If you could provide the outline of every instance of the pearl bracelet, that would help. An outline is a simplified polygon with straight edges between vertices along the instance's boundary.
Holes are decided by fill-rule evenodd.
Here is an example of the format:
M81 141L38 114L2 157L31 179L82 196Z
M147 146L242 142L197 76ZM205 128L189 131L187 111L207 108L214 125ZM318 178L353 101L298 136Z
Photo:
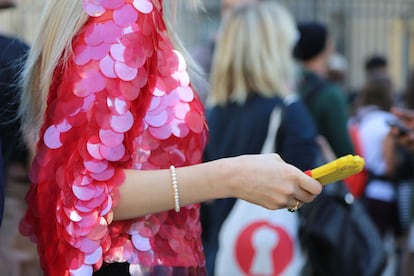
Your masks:
M172 164L170 167L171 178L173 190L174 196L175 210L176 212L180 212L180 205L179 194L177 177L176 170L174 166Z

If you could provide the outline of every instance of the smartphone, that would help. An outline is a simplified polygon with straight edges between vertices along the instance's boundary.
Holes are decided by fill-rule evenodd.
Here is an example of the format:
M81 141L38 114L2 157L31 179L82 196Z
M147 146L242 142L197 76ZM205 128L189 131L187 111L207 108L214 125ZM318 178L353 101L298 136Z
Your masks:
M358 155L349 154L311 170L305 171L306 174L319 181L323 185L335 182L343 179L360 172L364 167L365 162L363 158Z
M393 120L387 120L386 122L390 127L394 127L398 128L399 132L399 135L405 135L409 133L410 131L400 120L396 119L391 119Z

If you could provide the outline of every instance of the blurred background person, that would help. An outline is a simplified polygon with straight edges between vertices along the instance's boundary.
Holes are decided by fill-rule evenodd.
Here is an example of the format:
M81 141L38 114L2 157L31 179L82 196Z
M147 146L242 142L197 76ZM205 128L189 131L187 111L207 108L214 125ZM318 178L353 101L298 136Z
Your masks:
M300 37L294 49L294 55L299 65L299 93L309 109L312 116L317 126L322 154L320 163L328 161L333 158L355 153L354 146L348 128L348 122L350 115L350 109L346 91L344 90L344 86L330 75L332 67L332 59L334 56L336 45L334 36L326 24L319 21L304 21L298 23L298 28ZM347 189L352 192L351 186L354 185L354 178L348 178L343 181L339 181L326 187L325 191L329 191L334 194L343 194L347 193ZM311 256L327 254L326 248L322 245L318 248L309 248L309 255ZM318 271L317 260L312 260L316 263L309 262L307 273L311 275L318 275ZM303 214L312 214L312 209L318 202L308 204L304 207ZM329 197L330 193L322 193L321 198L325 196ZM345 272L336 268L339 275ZM306 215L303 215L305 223L306 223Z
M4 202L5 177L4 166L3 155L1 150L2 148L1 137L0 139L0 226L1 228L2 216L3 218ZM0 10L11 7L15 5L13 1L0 1Z
M348 74L349 66L348 61L345 56L339 53L335 52L331 56L328 61L327 79L332 82L338 85L343 91L345 93L348 104L348 115L350 116L355 113L356 104L358 97L359 91L354 91L348 87Z
M358 122L359 133L359 137L363 151L363 156L365 160L365 169L369 172L369 177L362 197L362 201L380 233L383 239L385 248L388 256L388 265L385 272L391 275L397 275L399 267L396 243L396 238L402 233L399 218L397 201L398 179L398 171L399 167L397 146L393 137L390 133L390 127L389 122L395 119L394 115L389 111L393 103L393 87L390 79L386 74L378 73L369 76L361 92L361 106L357 111L355 118Z
M210 136L204 156L205 161L244 154L260 153L266 138L271 115L274 110L281 110L281 120L277 136L272 143L283 159L304 170L314 167L317 154L316 135L316 127L306 107L295 92L295 66L292 50L298 35L293 18L285 8L274 1L261 1L260 3L246 4L233 9L225 17L217 37L211 75L211 89L208 100L208 108L206 114L210 132ZM250 254L248 246L252 241L244 236L238 242L246 247L232 248L233 244L224 238L220 244L219 239L224 221L233 213L236 199L218 199L204 206L209 211L204 223L204 245L209 275L237 275L235 267L242 268L246 263L235 263L224 258L234 251L234 256ZM276 265L267 271L272 275L289 271L292 275L299 274L305 261L301 258L301 252L294 251L294 256L281 271L275 271ZM260 256L258 251L265 250L267 246L263 245L254 252L259 259L254 259L259 263L266 263L266 257L270 257L269 262L279 264L282 255L291 254L285 249L271 256ZM272 212L273 218L282 216L288 212ZM277 226L287 229L290 222L286 221ZM235 228L230 233L234 238L241 229ZM249 273L253 273L253 266L245 268ZM280 244L286 242L283 236L279 236ZM262 265L261 269L267 270L266 265ZM295 237L289 237L296 242Z
M383 74L388 76L389 75L388 60L385 55L378 54L374 54L367 57L364 66L366 77L367 78L368 78L373 75Z
M389 63L387 58L384 54L375 53L373 54L367 55L363 64L363 69L362 67L364 73L363 78L364 85L370 77L378 75L383 75L387 77L391 78L389 70ZM352 107L352 115L354 115L356 110L362 105L361 101L362 101L361 97L362 97L361 87L359 87L353 91L352 96L353 99L351 109ZM394 94L394 98L393 101L399 101L399 94ZM398 102L393 102L396 104Z
M318 132L328 143L335 155L339 157L354 152L353 146L347 129L348 113L348 104L346 94L341 87L328 79L328 65L335 48L334 38L325 24L315 21L308 21L298 23L298 29L300 34L299 39L294 48L294 56L300 65L300 74L298 90L300 94L310 111L316 123Z
M1 149L1 139L0 142L0 228L1 226L3 216L4 208L4 202L5 198L4 194L5 182L4 167L2 154Z
M402 260L401 275L413 275L414 271L414 201L413 193L414 189L414 171L413 173L414 165L414 155L409 149L398 142L400 159L404 158L405 162L398 173L399 178L403 178L398 184L398 199L399 215L403 229L403 237L399 244L402 250L401 255ZM414 70L411 69L407 78L406 84L401 95L401 102L398 103L399 108L403 108L407 110L414 110ZM408 133L400 133L395 135L396 138L405 137L410 135L409 130Z
M0 34L0 136L2 156L4 161L5 201L3 222L0 231L0 275L20 276L23 275L39 275L40 271L36 249L29 239L20 235L18 231L18 225L26 207L24 200L25 195L29 186L28 173L29 159L28 149L20 131L20 122L17 118L17 113L19 98L19 75L24 63L29 46L23 41L16 37L4 34ZM12 8L16 6L15 1L0 1L0 9Z
M23 180L27 180L27 173L28 153L20 132L20 123L16 115L18 104L19 88L18 84L20 71L23 65L26 53L28 49L28 45L17 38L0 34L0 111L0 136L3 144L2 148L5 165L8 173L8 177L14 178L19 181Z
M216 34L204 44L192 50L192 55L194 59L201 67L204 73L207 80L210 78L211 66L216 43ZM220 20L223 20L229 13L232 9L242 5L256 3L262 0L220 0ZM202 237L208 235L209 228L206 224L208 221L209 214L208 213L210 209L208 207L210 203L208 202L202 202L200 211L201 221L203 228ZM194 83L200 96L201 101L206 104L209 92L211 89L209 82L201 82L196 80Z
M328 63L327 78L331 81L338 84L340 86L345 90L347 79L348 62L347 60L342 54L335 52L330 57L328 61Z

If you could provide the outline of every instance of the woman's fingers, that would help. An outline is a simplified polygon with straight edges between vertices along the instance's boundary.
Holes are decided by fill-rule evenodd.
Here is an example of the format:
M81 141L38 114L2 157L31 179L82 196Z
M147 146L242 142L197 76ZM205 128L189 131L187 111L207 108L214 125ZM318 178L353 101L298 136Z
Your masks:
M297 192L295 196L295 199L298 200L303 203L308 203L314 200L316 196L316 194L312 194L307 191L302 189L299 187Z
M292 181L293 183L298 185L298 192L301 192L301 196L302 196L306 199L310 196L318 195L322 190L322 186L319 182L297 168L291 165L287 164L292 170ZM304 200L307 202L311 201L309 200Z

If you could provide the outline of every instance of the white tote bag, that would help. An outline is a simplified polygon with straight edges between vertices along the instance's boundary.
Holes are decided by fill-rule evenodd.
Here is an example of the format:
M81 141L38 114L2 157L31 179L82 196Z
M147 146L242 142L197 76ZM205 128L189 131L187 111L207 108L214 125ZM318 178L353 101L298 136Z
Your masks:
M258 275L262 276L279 275L300 275L305 263L305 257L300 248L297 234L298 224L298 217L296 213L289 212L285 209L273 211L238 199L232 209L226 220L223 224L219 236L219 247L216 258L215 275L219 276ZM282 108L275 108L272 113L270 119L267 137L263 146L262 153L273 152L277 133L281 119Z

